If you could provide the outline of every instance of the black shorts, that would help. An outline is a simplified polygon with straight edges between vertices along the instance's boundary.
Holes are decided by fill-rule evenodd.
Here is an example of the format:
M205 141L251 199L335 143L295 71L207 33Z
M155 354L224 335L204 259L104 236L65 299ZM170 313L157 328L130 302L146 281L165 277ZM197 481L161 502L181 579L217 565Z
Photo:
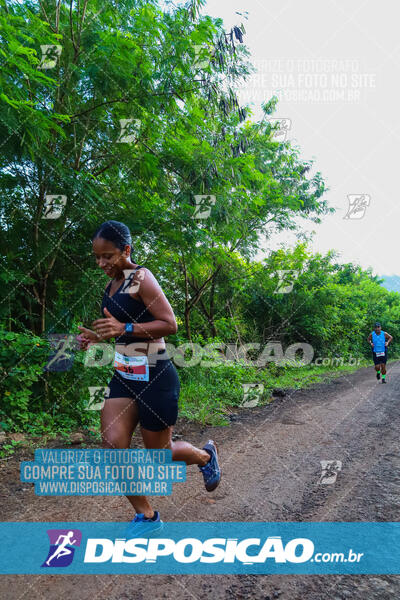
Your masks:
M382 364L386 364L387 360L388 351L386 347L385 352L385 354L386 355L377 357L375 352L374 351L372 352L374 364L377 365Z
M178 401L180 389L180 384L177 370L165 350L161 350L155 355L149 355L149 381L134 381L123 378L117 370L108 384L110 392L106 398L127 397L134 399L138 405L140 425L145 429L152 431L160 431L176 423L178 412Z

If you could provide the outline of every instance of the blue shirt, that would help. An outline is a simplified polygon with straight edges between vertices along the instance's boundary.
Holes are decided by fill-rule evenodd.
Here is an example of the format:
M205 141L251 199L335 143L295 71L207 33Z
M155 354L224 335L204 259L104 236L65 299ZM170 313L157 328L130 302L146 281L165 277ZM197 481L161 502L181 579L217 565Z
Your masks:
M385 344L386 343L385 336L385 332L381 331L381 332L378 336L375 331L372 332L373 350L375 352L385 352L386 349Z

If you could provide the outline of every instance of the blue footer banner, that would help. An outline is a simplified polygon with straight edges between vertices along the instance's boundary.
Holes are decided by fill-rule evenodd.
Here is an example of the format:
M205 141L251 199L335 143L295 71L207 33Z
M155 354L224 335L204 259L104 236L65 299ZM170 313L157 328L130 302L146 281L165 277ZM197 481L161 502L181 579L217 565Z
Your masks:
M400 574L400 522L208 522L136 523L132 525L120 522L2 522L0 526L2 549L0 556L0 574L202 574Z

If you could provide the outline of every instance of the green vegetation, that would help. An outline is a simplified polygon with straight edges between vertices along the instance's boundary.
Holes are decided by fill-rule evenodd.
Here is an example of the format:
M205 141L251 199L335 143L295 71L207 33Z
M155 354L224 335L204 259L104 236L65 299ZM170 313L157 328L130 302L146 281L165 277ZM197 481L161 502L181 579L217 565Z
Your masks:
M89 239L99 224L111 218L128 224L134 238L133 258L155 273L177 315L179 331L168 343L233 344L280 342L284 354L290 344L311 344L315 357L367 358L369 349L364 341L377 317L396 340L391 356L398 355L400 301L396 293L386 291L368 271L337 263L334 255L311 255L303 243L293 250L272 252L264 262L256 262L253 257L273 232L299 228L300 217L318 222L331 210L324 199L325 184L319 172L312 174L312 161L302 159L298 147L274 139L274 128L269 119L276 107L275 97L263 106L264 118L256 123L249 107L238 105L237 86L251 71L243 24L225 32L222 21L200 14L203 0L193 0L179 7L154 0L127 0L117 6L108 0L71 3L29 0L23 3L9 1L0 8L0 50L3 64L0 76L0 130L3 143L0 164L0 253L2 260L0 300L0 428L42 435L63 434L77 428L98 429L98 411L87 410L90 386L106 386L112 367L84 368L84 352L77 352L71 369L61 373L44 371L50 350L49 333L78 333L77 325L98 318L106 277L96 268ZM265 383L264 402L275 387L298 387L317 380L324 367L277 365L273 359L263 367L245 366L239 360L233 365L181 368L181 415L204 422L218 424L227 422L227 410L242 403L242 383ZM65 197L59 218L47 218L47 196ZM62 48L50 68L44 68L42 45ZM210 214L200 218L195 196L205 196L210 203ZM277 293L281 271L293 285L291 293Z

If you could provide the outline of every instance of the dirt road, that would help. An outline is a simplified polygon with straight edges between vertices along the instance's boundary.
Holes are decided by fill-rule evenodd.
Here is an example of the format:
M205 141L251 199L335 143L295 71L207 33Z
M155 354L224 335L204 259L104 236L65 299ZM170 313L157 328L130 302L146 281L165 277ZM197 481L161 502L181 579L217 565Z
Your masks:
M210 495L205 491L197 467L189 467L187 483L175 484L173 496L156 500L164 520L183 521L398 521L400 505L400 460L398 451L400 423L400 363L391 363L386 386L376 381L371 367L304 391L293 392L263 408L243 409L234 415L231 427L205 428L178 422L175 432L199 446L210 438L218 440L224 478L218 489ZM266 600L279 597L283 600L368 599L390 600L400 597L400 576L204 576L38 575L1 576L2 597L9 599L133 600L172 598L178 600L211 598L215 600L230 599ZM81 498L41 498L34 495L33 487L19 482L19 462L22 457L3 462L0 468L2 521L126 521L132 518L126 499L121 497ZM342 469L333 485L319 485L321 459L342 461ZM25 453L24 459L33 459Z

